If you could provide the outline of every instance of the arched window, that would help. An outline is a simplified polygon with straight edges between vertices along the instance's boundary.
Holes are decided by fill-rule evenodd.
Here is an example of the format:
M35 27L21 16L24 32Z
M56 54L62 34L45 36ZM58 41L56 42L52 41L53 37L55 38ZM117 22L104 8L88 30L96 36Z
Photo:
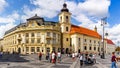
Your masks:
M70 22L68 20L70 19L68 18L70 17L66 16L66 22Z
M89 49L90 50L92 50L91 46Z
M87 50L87 48L88 47L84 46L84 50Z
M66 27L66 31L68 31L68 27Z
M61 22L62 20L62 15L60 18Z

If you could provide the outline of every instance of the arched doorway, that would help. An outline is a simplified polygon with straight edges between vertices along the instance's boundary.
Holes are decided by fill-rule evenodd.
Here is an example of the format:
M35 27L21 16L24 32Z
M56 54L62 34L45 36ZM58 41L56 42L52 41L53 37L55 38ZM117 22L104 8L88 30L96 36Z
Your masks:
M21 48L18 48L18 52L20 55L21 52Z
M67 47L66 49L66 54L70 53L69 52L69 49Z
M78 53L80 53L80 49L79 48Z

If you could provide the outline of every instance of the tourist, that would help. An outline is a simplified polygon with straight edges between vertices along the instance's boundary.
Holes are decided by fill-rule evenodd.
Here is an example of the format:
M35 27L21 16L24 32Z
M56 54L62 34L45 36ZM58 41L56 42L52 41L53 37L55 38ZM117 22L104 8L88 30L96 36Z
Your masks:
M57 55L58 61L59 62L61 62L61 53L58 51Z
M51 59L52 57L52 63L54 63L55 65L56 61L56 54L53 50L51 57L52 55Z
M75 53L73 51L72 56L73 62L75 59Z
M79 57L80 61L80 67L83 66L83 55L82 53Z
M50 55L48 51L46 55L46 60L48 60Z
M112 52L111 63L112 61L111 66L111 68L117 68L116 61L117 63L116 55L115 57L115 52Z
M40 51L38 55L39 57L40 62L41 61L42 55L42 53Z

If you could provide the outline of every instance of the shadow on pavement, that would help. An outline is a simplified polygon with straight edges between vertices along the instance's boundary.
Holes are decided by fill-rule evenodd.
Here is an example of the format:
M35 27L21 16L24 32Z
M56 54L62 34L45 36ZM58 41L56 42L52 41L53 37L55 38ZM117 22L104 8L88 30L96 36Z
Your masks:
M18 54L2 54L4 55L0 56L0 62L29 62L29 60L27 60L20 56L22 55Z

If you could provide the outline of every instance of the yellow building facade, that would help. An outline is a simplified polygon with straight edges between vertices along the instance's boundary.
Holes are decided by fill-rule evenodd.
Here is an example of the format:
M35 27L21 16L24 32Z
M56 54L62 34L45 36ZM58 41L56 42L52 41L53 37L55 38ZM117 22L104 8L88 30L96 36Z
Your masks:
M29 54L41 52L45 54L48 52L52 52L53 50L57 52L60 51L62 51L62 53L77 52L93 52L97 53L102 51L101 36L97 33L97 29L95 26L95 30L91 30L80 26L73 25L71 22L71 15L72 15L67 8L67 4L64 3L60 13L59 14L59 21L57 22L47 21L43 20L45 19L36 15L28 19L26 23L22 23L15 27L5 32L5 34L3 38L3 50L4 52L8 52L12 53L13 52L17 52L23 54Z
M47 21L44 21L44 19L35 15L35 16L28 19L27 18L27 22L26 23L22 23L19 25L6 32L5 36L4 37L4 51L7 51L11 53L14 51L17 52L24 54L28 54L27 53L29 54L41 52L43 53L50 52L53 50L59 50L61 48L60 45L61 34L60 31L59 23Z

